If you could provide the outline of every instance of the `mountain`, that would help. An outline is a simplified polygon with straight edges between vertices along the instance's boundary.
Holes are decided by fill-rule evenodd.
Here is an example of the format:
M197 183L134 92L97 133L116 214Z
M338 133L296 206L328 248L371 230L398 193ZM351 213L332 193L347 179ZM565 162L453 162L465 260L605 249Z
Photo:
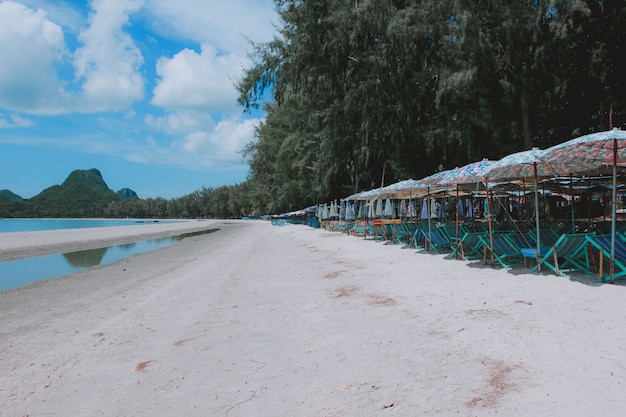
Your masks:
M131 189L127 188L122 188L116 192L116 195L122 199L123 200L130 200L139 199L139 198L136 192Z
M5 190L0 190L0 202L3 202L20 201L24 199L18 195L7 189L3 189Z
M99 170L94 168L86 170L74 170L61 185L55 185L45 189L39 194L28 200L24 200L7 190L0 191L0 217L102 217L108 205L113 202L138 198L136 193L132 189L124 188L117 193L108 187Z

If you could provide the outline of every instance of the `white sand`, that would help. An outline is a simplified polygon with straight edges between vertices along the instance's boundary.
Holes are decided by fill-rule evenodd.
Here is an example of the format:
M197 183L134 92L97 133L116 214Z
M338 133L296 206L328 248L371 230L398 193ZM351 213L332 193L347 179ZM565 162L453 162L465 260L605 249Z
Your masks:
M273 227L264 221L216 223L221 232L194 237L170 247L0 295L0 416L292 416L296 417L347 416L624 416L626 409L626 321L623 310L626 288L620 285L594 285L592 280L575 280L549 275L515 274L363 239L299 226Z

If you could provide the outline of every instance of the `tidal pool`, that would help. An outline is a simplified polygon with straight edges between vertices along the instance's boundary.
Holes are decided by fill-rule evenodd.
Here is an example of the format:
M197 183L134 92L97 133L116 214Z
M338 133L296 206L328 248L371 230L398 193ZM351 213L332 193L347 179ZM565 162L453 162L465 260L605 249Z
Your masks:
M185 238L197 235L214 232L218 229L212 229L204 231L188 233L165 238L140 241L133 243L100 248L24 259L0 263L0 291L17 288L33 282L54 278L78 272L91 267L116 262L136 254L167 247Z

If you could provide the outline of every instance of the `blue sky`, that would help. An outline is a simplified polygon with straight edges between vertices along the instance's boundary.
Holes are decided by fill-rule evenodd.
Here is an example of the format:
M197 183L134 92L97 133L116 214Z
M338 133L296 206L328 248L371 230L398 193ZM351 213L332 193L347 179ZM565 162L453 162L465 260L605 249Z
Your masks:
M251 50L247 40L266 43L275 35L274 25L279 23L272 0L0 0L0 189L8 189L25 198L30 198L50 186L62 183L72 170L98 168L109 186L116 191L125 186L134 190L142 197L179 197L201 188L240 183L246 179L249 170L239 151L253 138L254 129L263 117L263 113L245 114L237 105L234 84L250 64L248 55Z

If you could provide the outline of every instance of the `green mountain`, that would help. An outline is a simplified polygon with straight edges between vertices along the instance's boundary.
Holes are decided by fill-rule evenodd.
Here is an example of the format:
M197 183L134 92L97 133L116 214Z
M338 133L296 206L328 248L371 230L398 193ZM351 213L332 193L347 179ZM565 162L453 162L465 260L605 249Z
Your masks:
M122 199L123 200L132 200L139 199L139 198L136 192L131 189L127 188L122 188L116 192L116 195Z
M2 189L4 190L0 190L0 202L3 202L20 201L24 199L18 195L7 189Z
M109 188L98 169L91 169L87 170L74 170L61 185L55 185L45 189L39 194L28 200L16 200L0 199L0 217L102 217L107 207L110 203L129 199L138 198L136 193L130 189L124 188L117 193Z

